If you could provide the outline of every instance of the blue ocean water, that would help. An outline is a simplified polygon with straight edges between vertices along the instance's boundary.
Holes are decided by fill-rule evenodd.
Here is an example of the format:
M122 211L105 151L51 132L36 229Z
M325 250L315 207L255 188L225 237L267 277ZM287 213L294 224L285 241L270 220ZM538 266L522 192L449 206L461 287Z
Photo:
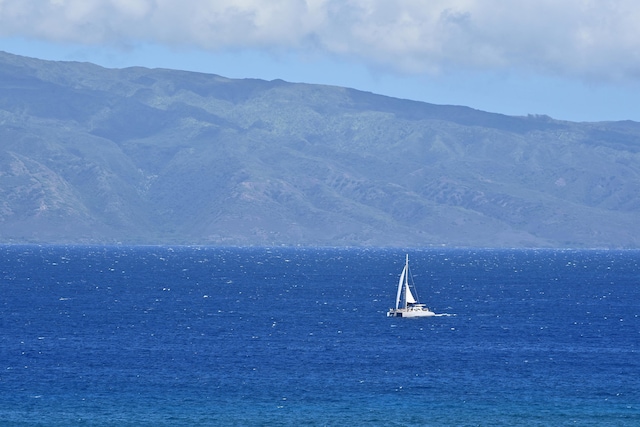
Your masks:
M0 426L10 426L343 425L378 425L535 426L560 425L601 426L640 425L640 251L508 250L433 249L411 250L409 256L419 296L432 310L453 316L412 319L388 318L384 315L393 302L405 252L387 249L299 249L283 248L2 246L0 252Z

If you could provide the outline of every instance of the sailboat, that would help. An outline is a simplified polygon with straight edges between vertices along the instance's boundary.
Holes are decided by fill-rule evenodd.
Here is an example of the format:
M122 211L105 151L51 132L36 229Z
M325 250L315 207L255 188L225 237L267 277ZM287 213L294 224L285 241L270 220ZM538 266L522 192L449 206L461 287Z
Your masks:
M415 292L415 287L410 281L412 278L409 268L409 259L407 253L405 265L402 271L398 285L395 307L390 309L387 313L387 317L425 317L436 316L436 314L428 309L425 305L418 302L418 301L411 291L411 287L413 287Z

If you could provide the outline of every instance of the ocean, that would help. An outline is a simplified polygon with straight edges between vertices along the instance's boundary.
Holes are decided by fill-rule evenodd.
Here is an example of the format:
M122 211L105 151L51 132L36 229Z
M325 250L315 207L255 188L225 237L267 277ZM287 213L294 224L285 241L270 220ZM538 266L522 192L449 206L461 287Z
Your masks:
M0 426L299 426L347 425L434 426L640 426L640 251L590 250L385 249L74 246L0 246ZM398 280L405 258L408 253L420 301L444 316L425 318L388 318L385 313L394 303Z

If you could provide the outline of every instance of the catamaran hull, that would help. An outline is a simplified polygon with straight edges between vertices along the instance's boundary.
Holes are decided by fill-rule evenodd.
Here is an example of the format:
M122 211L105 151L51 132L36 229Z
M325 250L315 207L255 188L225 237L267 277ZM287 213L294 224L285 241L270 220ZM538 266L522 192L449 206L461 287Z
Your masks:
M390 309L386 316L391 317L429 317L436 316L436 313L429 310L417 310L395 309Z

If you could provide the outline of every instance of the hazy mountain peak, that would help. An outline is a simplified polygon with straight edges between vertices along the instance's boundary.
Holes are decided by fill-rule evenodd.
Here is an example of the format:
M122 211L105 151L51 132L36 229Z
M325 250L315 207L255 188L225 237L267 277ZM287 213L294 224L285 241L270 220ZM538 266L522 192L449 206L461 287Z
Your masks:
M541 116L516 117L479 111L464 106L443 106L397 99L340 87L246 79L238 80L200 73L137 67L116 70L85 63L42 61L0 52L0 233L7 242L104 242L269 245L273 244L413 246L417 245L639 247L640 124L633 122L572 123Z

